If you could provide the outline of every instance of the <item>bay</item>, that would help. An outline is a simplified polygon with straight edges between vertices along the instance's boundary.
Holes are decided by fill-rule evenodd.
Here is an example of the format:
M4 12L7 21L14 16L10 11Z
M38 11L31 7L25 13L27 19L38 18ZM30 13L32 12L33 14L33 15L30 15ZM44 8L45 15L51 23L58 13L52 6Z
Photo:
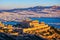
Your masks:
M48 25L56 28L60 28L60 18L50 17L52 18L48 17L46 17L36 18L38 17L34 18L34 17L30 19L32 20L38 20L40 22L45 22L45 24L49 24Z

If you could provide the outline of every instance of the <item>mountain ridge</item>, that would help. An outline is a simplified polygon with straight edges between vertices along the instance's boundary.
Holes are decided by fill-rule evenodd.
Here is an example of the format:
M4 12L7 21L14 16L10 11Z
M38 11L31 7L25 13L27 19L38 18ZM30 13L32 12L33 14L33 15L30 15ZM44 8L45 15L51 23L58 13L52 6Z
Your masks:
M0 10L0 12L4 11L7 12L11 12L15 10L29 10L29 9L33 11L33 9L36 10L37 9L41 9L50 8L54 8L54 7L58 9L60 9L60 6L34 6L36 7L32 7L24 8L18 8L10 9L4 10Z

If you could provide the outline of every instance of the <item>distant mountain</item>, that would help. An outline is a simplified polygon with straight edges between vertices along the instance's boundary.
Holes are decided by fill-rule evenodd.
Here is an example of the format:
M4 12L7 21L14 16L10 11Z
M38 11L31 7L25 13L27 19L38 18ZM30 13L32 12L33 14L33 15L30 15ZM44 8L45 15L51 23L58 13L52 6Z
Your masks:
M41 11L45 9L50 9L51 8L59 10L58 9L60 10L60 6L34 6L36 7L24 8L18 8L7 10L0 10L0 12L10 12L21 11L32 11L37 12L38 10Z
M45 6L47 7L43 6L34 6L36 7L24 8L18 8L7 10L0 10L0 19L8 21L15 21L13 20L20 21L22 19L23 20L28 19L30 17L60 17L60 6Z

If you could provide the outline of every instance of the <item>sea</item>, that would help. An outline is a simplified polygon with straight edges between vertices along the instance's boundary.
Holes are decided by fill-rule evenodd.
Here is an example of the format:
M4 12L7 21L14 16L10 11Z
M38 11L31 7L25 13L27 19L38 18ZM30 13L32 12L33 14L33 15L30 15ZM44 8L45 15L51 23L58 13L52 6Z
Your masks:
M29 19L34 20L38 20L40 22L45 22L45 24L47 24L52 27L59 28L60 30L60 18L54 17L49 18L51 17L43 17L39 18L37 17L33 17ZM20 22L11 21L7 21L9 22L4 22L4 24L9 24L7 25L11 24L9 25L15 25L19 23Z
M33 20L38 20L40 22L45 22L45 24L47 24L52 27L59 28L60 30L60 18L58 17L43 17L39 18L35 17L37 18L34 17L30 19Z

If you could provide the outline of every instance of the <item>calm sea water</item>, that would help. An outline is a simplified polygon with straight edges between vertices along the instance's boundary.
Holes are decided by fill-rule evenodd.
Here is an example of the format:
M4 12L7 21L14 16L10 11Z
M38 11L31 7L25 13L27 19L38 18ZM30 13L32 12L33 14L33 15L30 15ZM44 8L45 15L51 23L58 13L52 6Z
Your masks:
M57 28L60 28L60 18L30 18L33 20L39 20L39 22L44 22L49 25Z
M44 22L50 26L58 28L60 28L60 18L30 18L33 20L39 20L39 22ZM12 22L4 22L4 24L7 24L14 25L20 22L10 21Z

